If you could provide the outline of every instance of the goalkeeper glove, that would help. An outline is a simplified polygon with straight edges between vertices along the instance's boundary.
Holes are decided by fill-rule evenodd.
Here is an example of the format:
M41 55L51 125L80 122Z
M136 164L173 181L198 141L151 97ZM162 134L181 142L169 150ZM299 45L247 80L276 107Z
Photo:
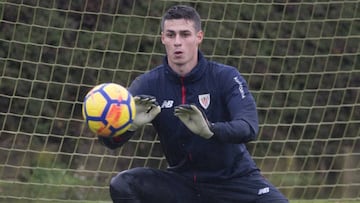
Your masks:
M136 109L136 114L133 122L129 130L130 131L134 131L138 129L140 127L150 122L161 112L161 108L160 107L157 103L155 97L147 95L137 95L139 96L134 96L134 98Z
M207 119L206 115L197 107L194 105L183 104L176 107L175 108L175 116L176 116L186 125L189 130L198 135L199 135L204 138L207 139L211 138L214 134L210 129L211 125Z

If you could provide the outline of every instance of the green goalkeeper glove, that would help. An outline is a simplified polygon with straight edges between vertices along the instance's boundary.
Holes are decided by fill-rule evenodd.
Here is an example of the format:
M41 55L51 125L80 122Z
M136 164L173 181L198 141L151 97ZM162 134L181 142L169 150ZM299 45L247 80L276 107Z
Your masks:
M198 135L199 135L204 138L207 139L211 138L214 134L210 129L211 125L206 116L199 108L194 105L183 104L175 107L175 116L176 116L186 125L189 130Z
M155 97L147 95L137 95L139 96L134 96L134 98L136 109L136 115L134 120L129 130L130 131L134 131L138 129L140 127L150 122L161 112L161 108L160 107L157 103Z

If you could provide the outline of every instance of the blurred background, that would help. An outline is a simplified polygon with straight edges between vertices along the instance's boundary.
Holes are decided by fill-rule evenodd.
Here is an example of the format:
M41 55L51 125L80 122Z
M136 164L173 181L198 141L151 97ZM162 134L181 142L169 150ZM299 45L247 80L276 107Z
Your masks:
M135 77L160 64L164 55L164 49L160 41L160 22L162 14L172 5L180 3L195 7L201 15L205 37L201 49L207 58L236 67L248 82L249 88L256 99L261 127L257 140L247 145L262 173L294 202L360 202L360 87L360 2L356 0L290 0L286 1L246 0L143 1L137 0L0 0L0 202L109 202L108 185L111 177L121 170L141 166L167 168L156 134L151 126L146 126L140 131L121 149L109 150L98 143L95 135L88 130L83 121L81 111L84 95L95 85L106 82L115 82L127 87Z

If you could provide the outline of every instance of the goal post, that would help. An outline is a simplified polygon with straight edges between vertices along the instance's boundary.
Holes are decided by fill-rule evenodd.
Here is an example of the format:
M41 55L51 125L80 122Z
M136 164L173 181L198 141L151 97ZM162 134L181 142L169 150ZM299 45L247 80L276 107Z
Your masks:
M360 42L360 4L359 0L289 1L154 1L98 0L65 1L57 0L44 1L38 0L21 1L15 0L1 0L0 8L0 202L109 202L108 186L110 180L117 172L135 167L150 167L166 169L167 165L154 129L150 124L135 133L133 138L120 149L110 150L99 144L96 138L85 125L81 115L82 102L86 93L95 85L105 82L114 82L127 87L135 77L159 65L165 53L160 40L160 26L161 16L169 6L179 3L193 6L199 11L205 36L201 49L206 57L238 68L247 81L258 107L260 131L256 140L246 145L264 175L291 200L311 202L328 201L341 202L360 201Z

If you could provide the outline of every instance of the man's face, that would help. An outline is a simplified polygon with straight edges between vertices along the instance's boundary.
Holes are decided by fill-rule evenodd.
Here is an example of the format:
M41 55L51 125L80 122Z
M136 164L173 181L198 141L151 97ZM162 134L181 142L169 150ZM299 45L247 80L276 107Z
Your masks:
M194 22L189 20L181 19L176 19L172 20L165 20L164 25L163 31L161 35L161 40L165 47L168 59L169 64L175 71L182 75L183 75L191 71L191 70L197 63L198 52L198 48L203 38L203 31L196 31L194 26Z

